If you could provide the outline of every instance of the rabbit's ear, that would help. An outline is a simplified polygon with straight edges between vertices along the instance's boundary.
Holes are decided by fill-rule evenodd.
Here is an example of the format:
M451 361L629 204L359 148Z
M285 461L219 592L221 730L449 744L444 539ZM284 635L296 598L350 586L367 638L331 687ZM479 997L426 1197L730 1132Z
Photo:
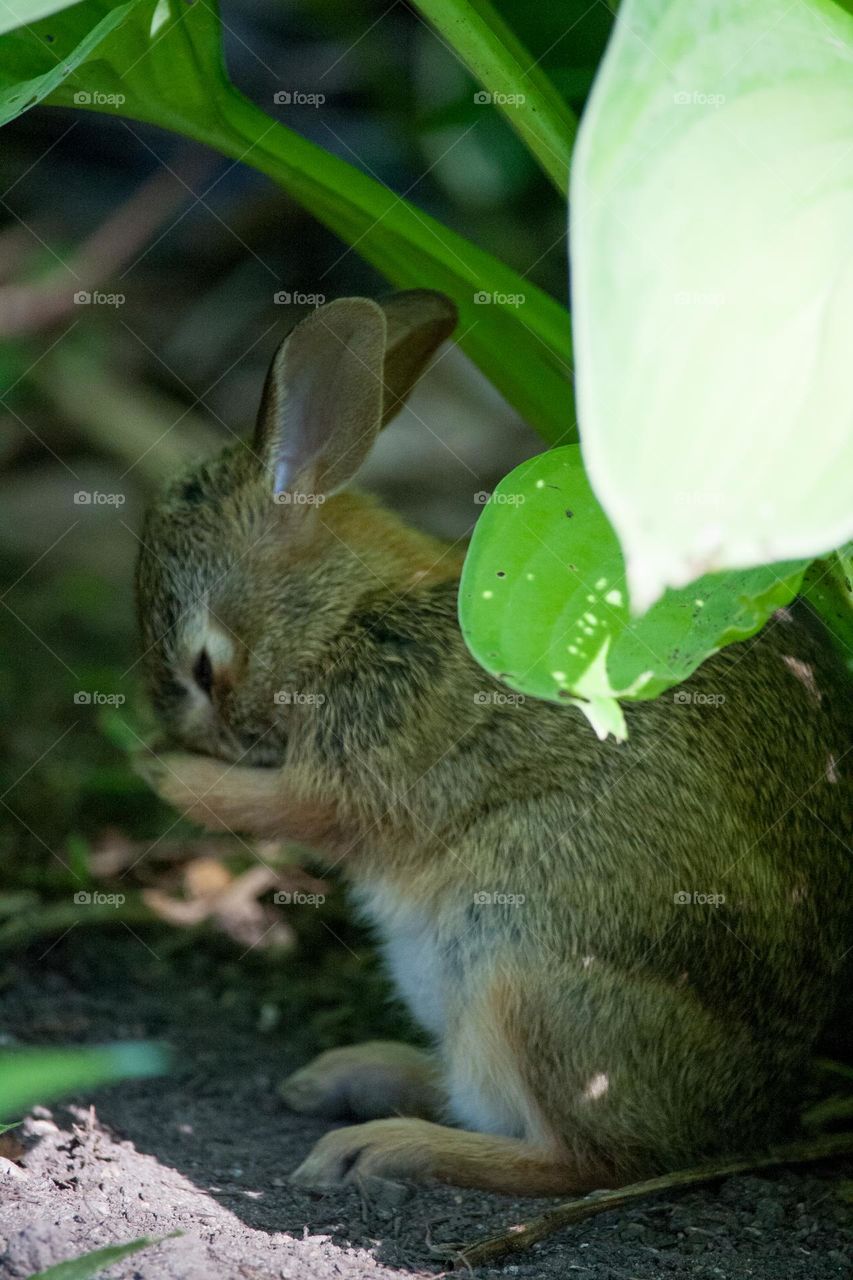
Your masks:
M455 305L446 295L428 290L411 290L394 294L380 300L387 322L387 346L383 373L384 395L382 427L401 409L411 390L440 344L451 335L457 323L458 315Z
M295 327L277 351L266 379L254 443L255 450L271 474L275 495L298 490L327 495L348 481L366 457L379 429L383 404L383 367L386 345L386 321L383 311L373 300L345 297L319 308Z

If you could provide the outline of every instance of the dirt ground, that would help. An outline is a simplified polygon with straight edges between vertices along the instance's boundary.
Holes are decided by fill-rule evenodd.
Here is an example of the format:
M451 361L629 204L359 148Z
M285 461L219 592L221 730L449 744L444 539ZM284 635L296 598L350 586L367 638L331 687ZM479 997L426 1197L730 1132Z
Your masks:
M365 1202L357 1192L310 1194L290 1187L286 1178L327 1125L290 1115L276 1097L276 1082L310 1052L315 1023L300 991L281 990L280 1018L261 1012L253 995L222 981L222 971L239 972L203 939L165 959L125 930L97 932L79 929L44 953L44 946L0 971L0 1026L4 1043L82 1042L153 1036L175 1047L175 1069L168 1078L110 1087L62 1106L37 1109L16 1132L24 1149L0 1160L0 1277L17 1279L93 1248L146 1235L181 1234L108 1270L118 1280L321 1280L435 1275L447 1265L430 1248L478 1238L534 1215L550 1204L436 1187L407 1189L391 1203ZM732 1178L715 1189L659 1199L576 1226L500 1267L481 1269L477 1276L556 1277L566 1280L656 1280L659 1276L697 1280L816 1280L853 1275L853 1218L849 1204L851 1167L814 1172Z

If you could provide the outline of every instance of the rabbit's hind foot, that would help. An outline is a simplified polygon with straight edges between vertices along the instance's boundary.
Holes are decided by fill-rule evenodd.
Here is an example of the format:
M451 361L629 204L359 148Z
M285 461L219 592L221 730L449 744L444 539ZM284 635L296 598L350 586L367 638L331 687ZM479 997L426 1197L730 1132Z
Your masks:
M334 1119L371 1120L394 1115L428 1117L438 1114L442 1106L442 1092L435 1063L428 1053L403 1043L380 1041L373 1041L326 1051L283 1081L279 1091L287 1105L297 1112Z
M421 1181L432 1178L455 1185L517 1195L547 1195L583 1192L614 1184L612 1172L587 1168L562 1160L551 1152L520 1139L459 1130L419 1119L380 1119L332 1131L321 1138L290 1180L304 1187L327 1187L356 1184L373 1185L376 1179Z

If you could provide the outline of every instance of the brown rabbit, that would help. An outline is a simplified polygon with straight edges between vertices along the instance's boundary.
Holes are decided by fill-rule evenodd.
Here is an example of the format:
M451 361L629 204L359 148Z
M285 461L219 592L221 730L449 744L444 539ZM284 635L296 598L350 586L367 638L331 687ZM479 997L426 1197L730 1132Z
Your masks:
M151 697L177 750L149 770L159 793L205 826L304 842L348 880L361 911L376 925L397 989L434 1040L434 1053L379 1042L328 1052L284 1082L284 1097L299 1112L365 1121L326 1134L293 1176L307 1185L348 1182L365 1176L426 1177L517 1194L584 1191L774 1139L790 1123L803 1067L840 984L851 906L843 778L850 709L845 678L804 606L781 611L760 636L727 648L707 662L674 694L626 707L629 742L598 741L577 708L506 698L468 653L456 619L461 556L404 524L365 495L341 491L456 319L451 303L437 294L413 291L382 302L345 298L317 310L291 333L272 362L253 445L230 448L174 483L148 514L136 581Z

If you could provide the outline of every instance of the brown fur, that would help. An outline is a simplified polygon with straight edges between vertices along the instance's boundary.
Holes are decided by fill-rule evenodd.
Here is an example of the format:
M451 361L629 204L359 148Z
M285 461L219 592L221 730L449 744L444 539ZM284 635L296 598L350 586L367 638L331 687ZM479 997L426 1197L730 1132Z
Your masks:
M376 1055L351 1060L352 1088L370 1122L327 1135L296 1176L311 1183L373 1175L430 1176L519 1194L579 1190L772 1140L791 1123L804 1064L834 1004L849 943L849 687L816 621L802 605L783 612L758 637L724 649L682 685L688 704L667 696L626 707L629 742L597 741L577 708L482 698L502 689L477 666L464 645L455 614L460 558L357 493L325 495L323 504L277 505L270 500L277 432L263 418L252 449L231 449L175 484L147 516L137 581L146 665L155 704L177 751L152 769L158 791L202 824L308 842L328 867L338 866L383 937L404 995L435 1037L435 1053L414 1101L410 1061L405 1081L412 1110L490 1132L472 1133L419 1119L377 1119L377 1078L392 1100L403 1096L388 1083L401 1066L392 1049L377 1077ZM311 1108L326 1115L340 1086L340 1065L307 1067ZM208 700L189 688L200 635L221 648ZM378 426L351 412L345 429L361 451ZM325 456L306 458L299 485L337 467ZM419 362L400 357L399 334L394 363L375 372L383 380ZM438 340L434 303L430 339L420 335L422 364ZM329 422L327 449L338 449L335 422ZM718 905L692 900L695 894L723 895ZM444 1098L436 1110L436 1070ZM406 987L409 959L418 979Z

